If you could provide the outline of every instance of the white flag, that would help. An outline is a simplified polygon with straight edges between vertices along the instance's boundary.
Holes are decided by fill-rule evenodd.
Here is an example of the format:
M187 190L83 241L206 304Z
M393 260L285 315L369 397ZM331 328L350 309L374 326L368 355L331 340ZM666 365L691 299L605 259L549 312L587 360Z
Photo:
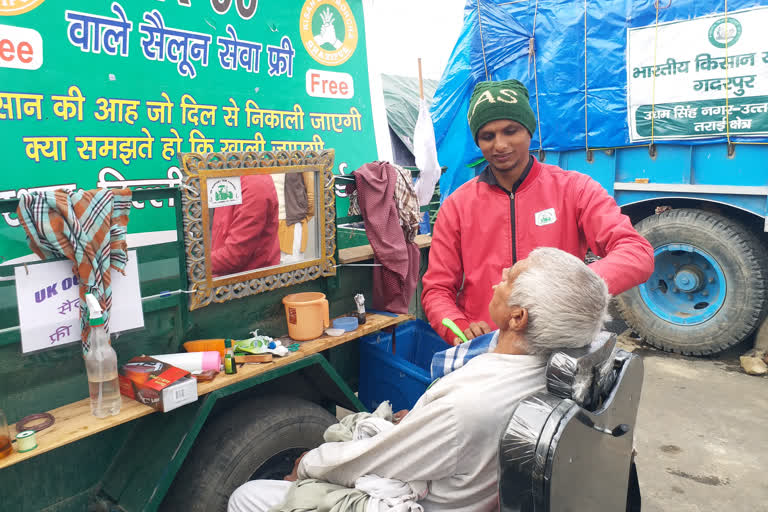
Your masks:
M420 176L414 187L421 207L429 203L434 193L435 187L440 177L440 166L438 162L433 124L426 101L421 98L419 116L415 127L413 141L413 150L416 165L420 171Z

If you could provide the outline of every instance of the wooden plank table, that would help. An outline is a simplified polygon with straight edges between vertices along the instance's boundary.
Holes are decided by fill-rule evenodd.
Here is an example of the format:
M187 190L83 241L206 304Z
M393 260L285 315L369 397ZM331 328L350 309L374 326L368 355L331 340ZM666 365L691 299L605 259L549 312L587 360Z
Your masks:
M7 467L111 428L159 411L123 396L120 414L101 419L91 416L89 399L84 399L49 411L55 418L54 425L37 433L36 437L38 445L36 449L23 453L14 452L6 458L0 459L0 469ZM411 315L388 316L368 313L365 324L361 325L355 330L338 337L325 336L301 343L299 350L284 357L276 357L269 363L238 365L238 374L228 375L222 372L212 381L198 383L198 395L203 395L296 361L313 354L321 352L390 326L412 319ZM13 437L16 433L15 424L8 426Z
M370 244L361 246L351 247L339 250L339 264L348 264L372 259L374 255L373 250ZM420 249L431 246L431 235L427 234L421 234L414 237L414 242Z

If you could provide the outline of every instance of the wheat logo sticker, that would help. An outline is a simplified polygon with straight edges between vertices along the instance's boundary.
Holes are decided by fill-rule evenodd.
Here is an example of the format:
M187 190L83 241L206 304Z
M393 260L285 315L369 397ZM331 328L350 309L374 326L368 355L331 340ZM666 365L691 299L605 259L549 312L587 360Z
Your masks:
M535 215L535 224L538 226L542 226L551 224L555 223L557 219L554 207L534 213Z
M710 28L708 34L708 38L710 43L717 48L726 48L726 46L733 46L739 39L742 33L742 27L740 22L736 18L731 17L727 18L722 18L714 22Z
M358 40L358 33L355 19L351 9L345 0L307 0L302 8L300 18L300 32L305 48L311 57L319 63L328 66L337 66L347 61L355 52Z

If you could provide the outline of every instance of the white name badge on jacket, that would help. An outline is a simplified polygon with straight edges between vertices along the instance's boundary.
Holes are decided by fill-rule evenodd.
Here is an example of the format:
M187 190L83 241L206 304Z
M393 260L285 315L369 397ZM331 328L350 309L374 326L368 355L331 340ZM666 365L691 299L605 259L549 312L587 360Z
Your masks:
M538 226L542 226L551 224L555 223L557 219L554 207L534 213L535 215L535 224Z

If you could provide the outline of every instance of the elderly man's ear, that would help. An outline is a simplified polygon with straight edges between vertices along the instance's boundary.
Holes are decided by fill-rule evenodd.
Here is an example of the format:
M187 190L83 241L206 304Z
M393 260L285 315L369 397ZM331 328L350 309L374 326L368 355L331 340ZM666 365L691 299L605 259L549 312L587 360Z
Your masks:
M507 327L507 329L522 334L527 329L528 319L528 313L527 309L517 306L511 306L509 312Z

